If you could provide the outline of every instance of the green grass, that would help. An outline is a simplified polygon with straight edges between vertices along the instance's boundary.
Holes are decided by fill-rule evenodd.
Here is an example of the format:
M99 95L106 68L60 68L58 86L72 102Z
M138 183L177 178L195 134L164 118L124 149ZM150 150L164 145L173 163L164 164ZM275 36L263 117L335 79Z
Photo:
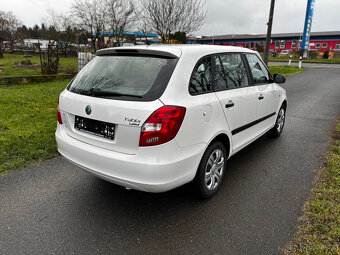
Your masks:
M320 176L319 182L316 187L312 192L311 197L304 205L304 215L302 218L302 222L294 239L285 251L286 254L306 254L310 255L327 254L331 255L336 254L340 254L340 122L335 129L335 136L336 138L330 151L326 157L326 165Z
M0 175L4 174L12 170L26 166L52 157L57 155L54 133L56 128L56 112L58 96L62 90L66 87L68 80L47 83L10 87L0 87Z
M329 60L327 59L303 59L303 62L306 63L321 63L336 64L340 64L340 58L334 58ZM289 59L288 55L287 57L269 57L269 61L276 62L287 62L288 64ZM300 60L297 58L293 58L292 60L293 62L297 62Z
M25 58L23 55L13 54L4 54L4 58L0 58L0 68L4 68L4 71L0 71L0 77L17 76L22 76L41 75L41 71L40 67L36 69L28 69L16 68L17 64L24 60L30 60L34 64L40 65L40 56L33 56L29 58ZM68 72L77 72L77 58L73 57L68 58L59 58L59 73L64 74Z
M278 73L282 74L286 76L289 76L297 74L305 70L304 68L300 69L296 67L290 66L268 66L269 70L271 73L272 74Z

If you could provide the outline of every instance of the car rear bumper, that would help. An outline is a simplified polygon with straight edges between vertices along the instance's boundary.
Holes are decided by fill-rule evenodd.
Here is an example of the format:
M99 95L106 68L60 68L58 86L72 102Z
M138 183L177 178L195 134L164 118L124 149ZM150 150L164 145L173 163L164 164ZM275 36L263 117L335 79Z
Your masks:
M128 188L150 192L164 192L180 186L193 180L198 166L206 146L205 144L200 144L183 148L180 148L174 140L160 146L143 147L139 148L137 154L131 155L112 151L87 144L71 137L63 130L63 127L58 124L56 135L56 140L59 153L76 165L97 176L108 181Z

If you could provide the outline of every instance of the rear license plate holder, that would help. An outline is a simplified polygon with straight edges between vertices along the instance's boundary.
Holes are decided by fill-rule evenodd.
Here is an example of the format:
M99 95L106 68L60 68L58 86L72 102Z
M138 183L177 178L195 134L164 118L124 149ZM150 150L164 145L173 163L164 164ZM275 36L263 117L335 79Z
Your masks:
M115 130L115 124L96 120L83 117L79 116L75 116L75 121L74 128L77 130L92 134L112 140L114 140Z

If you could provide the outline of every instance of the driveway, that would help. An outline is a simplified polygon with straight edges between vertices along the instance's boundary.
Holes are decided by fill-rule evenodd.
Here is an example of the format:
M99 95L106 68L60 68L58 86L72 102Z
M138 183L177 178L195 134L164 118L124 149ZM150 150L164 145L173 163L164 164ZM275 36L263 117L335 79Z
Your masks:
M280 254L279 248L289 242L296 230L297 218L302 215L302 206L310 191L316 171L323 164L319 156L326 152L330 140L329 133L340 108L340 70L329 68L313 68L295 76L289 77L283 86L287 89L288 99L288 108L286 126L280 139L270 139L266 135L231 158L228 162L228 171L219 193L212 200L198 200L189 184L164 194L152 194L135 191L129 191L101 180L84 172L60 157L14 172L0 178L0 254L9 254L256 254Z

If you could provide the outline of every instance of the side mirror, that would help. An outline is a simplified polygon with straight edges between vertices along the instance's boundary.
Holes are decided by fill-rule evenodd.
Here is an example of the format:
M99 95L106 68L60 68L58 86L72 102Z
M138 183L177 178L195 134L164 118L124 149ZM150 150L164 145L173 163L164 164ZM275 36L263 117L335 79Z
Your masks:
M280 74L274 74L273 76L274 82L279 84L284 83L285 83L286 79L284 75Z

